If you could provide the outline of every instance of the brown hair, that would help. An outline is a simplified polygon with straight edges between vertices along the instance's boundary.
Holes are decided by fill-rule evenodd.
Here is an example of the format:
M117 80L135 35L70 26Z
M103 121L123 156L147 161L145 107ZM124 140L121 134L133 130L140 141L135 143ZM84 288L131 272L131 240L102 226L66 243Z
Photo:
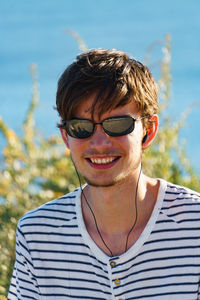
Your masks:
M82 54L78 55L76 60L66 69L59 79L56 100L57 109L59 114L63 121L73 118L77 106L83 101L93 94L96 96L91 110L92 116L96 107L98 110L99 116L107 111L111 110L124 105L131 101L135 102L142 116L147 115L151 116L157 112L158 108L158 103L157 86L149 69L140 62L130 57L125 53L120 51L114 50L94 49Z

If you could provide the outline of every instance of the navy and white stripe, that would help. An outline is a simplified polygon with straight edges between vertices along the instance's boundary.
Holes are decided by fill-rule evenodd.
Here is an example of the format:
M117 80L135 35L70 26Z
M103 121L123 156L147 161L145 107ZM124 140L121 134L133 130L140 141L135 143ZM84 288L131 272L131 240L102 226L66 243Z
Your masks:
M9 292L8 300L18 299L22 300L29 299L51 300L60 299L109 300L113 299L174 300L196 300L200 298L200 194L183 187L176 186L160 179L160 188L157 201L149 221L137 242L124 254L114 258L109 257L101 251L93 241L86 230L81 212L80 189L76 190L72 193L48 203L26 214L19 222L17 231L16 254L16 261Z

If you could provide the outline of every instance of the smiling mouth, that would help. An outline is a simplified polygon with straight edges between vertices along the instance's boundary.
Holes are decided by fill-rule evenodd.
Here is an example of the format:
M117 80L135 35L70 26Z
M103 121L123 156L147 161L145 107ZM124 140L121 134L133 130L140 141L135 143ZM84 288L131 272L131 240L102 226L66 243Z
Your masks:
M101 165L103 164L107 164L111 163L119 158L120 157L110 157L108 158L88 158L90 162L93 162L91 163Z

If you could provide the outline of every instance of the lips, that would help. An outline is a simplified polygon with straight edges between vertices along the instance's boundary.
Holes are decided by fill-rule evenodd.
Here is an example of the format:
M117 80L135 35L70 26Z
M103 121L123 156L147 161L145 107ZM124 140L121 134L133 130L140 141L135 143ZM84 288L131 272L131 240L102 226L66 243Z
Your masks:
M95 158L93 157L87 158L87 160L90 165L91 166L96 169L106 169L110 168L115 165L120 158L118 155L118 157L114 156L116 157L112 156L114 157L102 157L104 158L96 157Z

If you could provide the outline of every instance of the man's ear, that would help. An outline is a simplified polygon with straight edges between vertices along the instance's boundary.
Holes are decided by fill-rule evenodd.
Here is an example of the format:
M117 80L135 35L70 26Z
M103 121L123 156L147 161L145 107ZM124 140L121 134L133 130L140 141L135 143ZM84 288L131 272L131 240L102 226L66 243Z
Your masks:
M69 149L68 138L66 131L64 128L60 128L60 132L63 140L67 148Z
M154 139L156 135L158 128L159 123L158 116L158 115L154 114L156 115L154 115L149 118L149 122L151 123L151 126L147 128L145 133L143 137L143 140L142 145L143 149L147 148L151 143Z

